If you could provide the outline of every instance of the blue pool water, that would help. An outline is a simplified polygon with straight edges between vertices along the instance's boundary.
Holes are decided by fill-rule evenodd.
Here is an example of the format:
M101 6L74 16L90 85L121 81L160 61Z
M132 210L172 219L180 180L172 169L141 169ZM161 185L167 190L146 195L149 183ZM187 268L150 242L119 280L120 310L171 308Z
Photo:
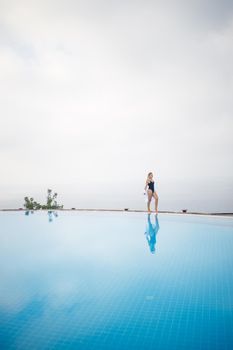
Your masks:
M38 212L26 215L22 212L0 212L0 349L101 349L189 349L233 349L233 219L228 218L159 214L157 222L153 214L148 218L146 213L108 212L64 212L52 213Z

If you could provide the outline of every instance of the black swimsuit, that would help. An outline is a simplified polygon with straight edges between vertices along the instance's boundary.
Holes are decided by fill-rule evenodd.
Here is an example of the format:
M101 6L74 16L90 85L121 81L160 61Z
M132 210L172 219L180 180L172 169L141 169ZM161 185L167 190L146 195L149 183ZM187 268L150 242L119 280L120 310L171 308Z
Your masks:
M154 181L152 181L148 183L148 186L151 191L152 189L152 193L154 193Z

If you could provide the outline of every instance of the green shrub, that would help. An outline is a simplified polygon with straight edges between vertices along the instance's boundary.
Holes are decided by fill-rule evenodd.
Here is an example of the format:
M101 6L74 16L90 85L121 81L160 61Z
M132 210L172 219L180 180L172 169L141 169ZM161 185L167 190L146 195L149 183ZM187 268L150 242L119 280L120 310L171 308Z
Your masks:
M25 208L30 210L45 209L62 209L63 207L63 205L58 205L57 200L57 193L52 194L52 190L48 188L47 193L47 197L46 204L41 204L35 201L34 200L33 198L25 197L24 199L25 201L24 206Z

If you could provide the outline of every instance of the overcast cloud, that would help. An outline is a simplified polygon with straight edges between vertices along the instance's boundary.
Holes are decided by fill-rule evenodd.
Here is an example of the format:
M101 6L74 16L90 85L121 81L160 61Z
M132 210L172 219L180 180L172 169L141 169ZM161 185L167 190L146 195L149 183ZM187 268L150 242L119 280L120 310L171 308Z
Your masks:
M143 208L145 204L142 196L146 173L153 170L157 183L161 209L180 209L186 207L192 210L217 211L233 211L233 165L232 161L233 101L233 1L218 1L170 1L128 0L120 1L100 0L20 1L0 0L0 158L1 162L0 183L0 207L22 207L24 195L32 195L42 201L48 187L58 191L61 202L67 207Z

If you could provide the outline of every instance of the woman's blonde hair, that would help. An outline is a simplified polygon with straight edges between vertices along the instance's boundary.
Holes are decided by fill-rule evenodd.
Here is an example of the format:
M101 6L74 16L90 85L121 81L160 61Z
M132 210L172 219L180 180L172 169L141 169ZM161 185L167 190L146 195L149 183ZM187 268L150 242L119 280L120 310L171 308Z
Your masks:
M147 176L148 178L151 174L153 177L153 173L151 172L149 172Z

